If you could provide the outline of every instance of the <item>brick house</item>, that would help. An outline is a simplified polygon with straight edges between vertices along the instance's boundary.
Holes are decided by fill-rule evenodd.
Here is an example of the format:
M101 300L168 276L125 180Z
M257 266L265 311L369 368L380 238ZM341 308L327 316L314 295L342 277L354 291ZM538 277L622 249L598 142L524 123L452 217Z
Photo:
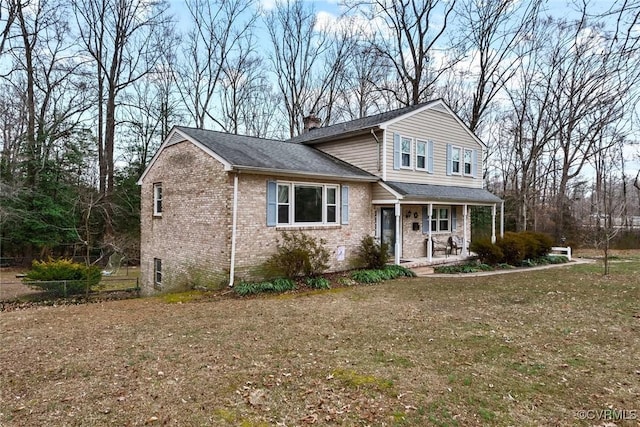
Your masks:
M301 230L308 234L325 239L332 253L331 270L346 269L362 238L370 234L391 245L395 264L404 259L423 258L428 264L453 235L465 256L470 236L470 206L491 206L493 214L493 240L496 234L496 209L503 201L483 188L482 167L484 145L441 100L426 103L326 127L319 127L316 118L306 118L304 134L286 141L270 140L178 126L173 128L139 180L142 194L141 219L141 257L142 287L147 294L203 280L233 285L234 279L254 277L260 264L275 252L277 239L283 230Z

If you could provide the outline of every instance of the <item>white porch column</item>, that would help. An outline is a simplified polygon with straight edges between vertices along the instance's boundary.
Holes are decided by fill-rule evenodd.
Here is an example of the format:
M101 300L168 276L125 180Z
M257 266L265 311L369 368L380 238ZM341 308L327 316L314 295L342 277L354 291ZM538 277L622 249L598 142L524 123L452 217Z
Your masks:
M401 206L398 201L395 205L395 235L394 262L396 265L400 265L400 261L401 239Z
M492 229L491 242L494 243L496 242L496 206L495 203L492 207Z
M426 245L427 247L427 259L430 264L432 261L432 251L433 247L432 242L432 232L431 225L433 210L433 204L429 203L427 211L428 215L427 228L428 226L428 240Z
M464 203L463 208L463 245L462 252L461 252L463 256L468 256L468 250L467 252L468 242L467 226L468 222L468 205Z
M502 239L504 236L504 201L502 201L501 204L500 229L500 235Z

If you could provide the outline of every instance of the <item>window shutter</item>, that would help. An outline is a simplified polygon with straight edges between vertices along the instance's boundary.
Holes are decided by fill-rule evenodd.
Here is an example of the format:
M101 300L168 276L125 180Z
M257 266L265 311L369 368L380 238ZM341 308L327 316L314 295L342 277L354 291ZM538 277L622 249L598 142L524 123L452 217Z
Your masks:
M434 172L433 168L434 168L433 162L434 163L433 155L434 145L433 141L428 141L427 146L427 170L430 174Z
M266 216L267 226L272 227L277 225L277 181L267 181L267 197Z
M430 225L428 215L428 208L427 206L423 206L422 211L422 230L423 234L428 234Z
M451 206L451 229L452 231L456 231L457 229L457 213L456 208L455 206Z
M478 154L477 150L473 150L472 153L472 175L475 179L477 177L478 169Z
M399 170L400 168L401 163L400 142L400 135L396 133L394 133L394 145L393 166L394 170Z
M349 224L349 187L344 185L341 188L341 224L345 225Z
M447 144L446 149L446 174L451 176L452 172L452 168L451 164L452 156L452 148L451 144Z

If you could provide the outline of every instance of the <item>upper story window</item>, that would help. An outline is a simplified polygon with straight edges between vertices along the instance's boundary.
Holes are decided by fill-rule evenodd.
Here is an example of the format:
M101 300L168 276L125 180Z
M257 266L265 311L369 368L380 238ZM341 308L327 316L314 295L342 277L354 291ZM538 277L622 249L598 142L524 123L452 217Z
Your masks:
M278 197L277 202L277 225L316 224L337 224L338 220L338 185L327 185L287 183L278 183L277 186Z
M460 174L461 172L461 149L458 147L452 147L451 150L451 170L452 174Z
M153 183L153 212L154 216L162 216L163 209L162 200L163 195L162 192L162 183Z
M427 170L427 151L426 142L422 141L416 141L416 170Z
M473 150L469 149L465 149L464 152L464 174L467 175L472 175L473 173L472 161L473 157Z
M411 168L412 166L411 157L412 159L412 139L405 137L401 137L401 168Z

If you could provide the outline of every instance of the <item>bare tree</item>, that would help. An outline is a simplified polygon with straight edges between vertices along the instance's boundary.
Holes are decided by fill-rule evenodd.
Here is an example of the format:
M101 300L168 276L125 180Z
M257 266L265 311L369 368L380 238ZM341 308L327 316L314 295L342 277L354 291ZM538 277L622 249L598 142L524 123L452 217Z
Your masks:
M243 48L242 43L251 32L257 18L254 0L187 0L186 5L193 23L192 28L186 36L186 43L179 73L178 86L182 100L196 126L202 128L209 122L223 127L218 112L214 111L215 92L220 89L221 80L224 76L224 67L233 55Z
M388 68L389 79L398 81L398 86L390 85L380 86L379 89L385 91L402 106L418 104L425 101L431 96L437 81L444 72L449 69L460 59L454 48L444 46L445 30L447 30L457 1L431 0L372 0L351 2L351 6L360 11L377 29L378 36L372 46Z
M465 0L460 6L459 16L462 39L467 51L471 53L470 64L475 71L464 77L471 79L473 87L470 107L463 114L470 129L475 132L479 126L486 111L507 82L513 77L522 58L527 56L529 52L522 48L523 41L526 46L526 38L531 36L532 25L537 19L541 1L520 2L516 0Z
M317 20L313 8L307 8L302 0L286 0L277 3L275 8L266 15L265 22L271 39L272 49L270 60L275 73L287 123L289 137L293 137L302 131L302 119L305 113L309 113L316 104L318 93L313 93L320 85L315 82L316 78L314 70L321 62L321 58L329 48L329 39L326 33L315 30Z
M168 4L162 0L155 1L135 0L73 0L73 7L76 21L83 47L92 60L95 68L95 85L97 105L97 121L96 128L100 174L99 185L100 193L110 198L114 189L114 156L117 115L120 95L134 83L151 73L162 57L163 51L166 47L154 36L156 32L163 32L162 28L171 23L167 14Z
M18 7L23 9L27 2L24 4L19 0L0 0L0 56L4 53L5 44L11 35L11 29L17 15Z

